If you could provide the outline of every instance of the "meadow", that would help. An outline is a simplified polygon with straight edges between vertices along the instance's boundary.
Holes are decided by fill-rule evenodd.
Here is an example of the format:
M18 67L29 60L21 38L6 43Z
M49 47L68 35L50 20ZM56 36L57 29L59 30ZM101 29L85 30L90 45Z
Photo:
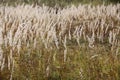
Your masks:
M120 80L120 4L99 5L95 6L88 4L83 4L85 5L80 4L77 6L73 5L62 8L58 7L49 7L44 5L40 6L34 5L28 5L22 4L24 5L10 6L5 6L1 5L0 8L0 80Z

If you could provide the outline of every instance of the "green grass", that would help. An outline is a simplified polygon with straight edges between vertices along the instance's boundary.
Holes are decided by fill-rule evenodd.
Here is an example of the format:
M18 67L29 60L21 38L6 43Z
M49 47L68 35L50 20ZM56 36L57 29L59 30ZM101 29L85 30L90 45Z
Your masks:
M15 63L13 75L13 80L27 80L25 79L32 80L120 80L120 54L117 55L114 53L108 48L107 47L106 49L107 45L103 45L99 44L93 49L87 47L87 44L84 44L80 46L72 45L67 45L69 46L67 54L67 59L65 63L64 60L64 49L59 49L53 48L53 50L47 49L41 46L43 45L38 45L36 49L33 49L32 47L28 49L26 46L22 46L22 50L20 51L20 55L16 57L14 55L15 59ZM10 76L9 70L5 70L9 73L3 72L2 75L2 80L6 80L6 78ZM46 69L49 65L49 73L47 77L46 73L47 75ZM119 54L120 52L120 47L119 49Z

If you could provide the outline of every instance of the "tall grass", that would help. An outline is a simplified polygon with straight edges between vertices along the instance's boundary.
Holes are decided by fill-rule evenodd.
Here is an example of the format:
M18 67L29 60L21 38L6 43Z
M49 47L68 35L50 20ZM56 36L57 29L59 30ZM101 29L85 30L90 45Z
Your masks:
M75 79L88 80L106 79L111 80L119 80L120 78L119 64L120 42L120 4L113 5L111 4L107 6L103 5L99 6L85 5L80 5L77 7L73 5L71 7L67 7L62 9L58 7L59 8L52 8L47 6L43 6L23 5L19 5L15 7L11 6L1 6L0 9L0 68L1 70L0 75L1 79L20 80L40 80L44 79L53 80L71 80Z

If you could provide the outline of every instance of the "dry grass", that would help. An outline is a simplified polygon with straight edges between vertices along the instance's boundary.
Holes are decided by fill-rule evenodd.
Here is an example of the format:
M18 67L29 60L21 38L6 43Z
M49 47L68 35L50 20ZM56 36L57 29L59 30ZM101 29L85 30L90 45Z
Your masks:
M99 6L84 5L80 5L77 7L73 6L61 9L59 8L56 9L45 6L39 7L41 6L19 5L15 7L9 6L1 6L0 9L0 64L1 72L0 74L1 78L20 80L20 79L24 80L28 79L29 80L40 80L44 79L59 80L75 80L79 79L84 80L119 80L120 78L119 58L120 50L120 4L112 5L112 4L107 6L103 5Z

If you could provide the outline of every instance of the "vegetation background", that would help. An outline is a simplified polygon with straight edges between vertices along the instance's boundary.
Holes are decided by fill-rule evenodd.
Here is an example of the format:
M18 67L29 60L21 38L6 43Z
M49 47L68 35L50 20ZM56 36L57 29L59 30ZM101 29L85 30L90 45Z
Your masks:
M120 2L120 0L0 0L3 5L3 3L6 4L6 3L10 5L20 4L24 3L25 4L35 4L40 5L45 4L45 5L53 7L54 6L57 4L58 5L61 7L62 7L73 4L76 5L78 5L80 2L81 4L92 3L94 5L106 3L105 4L113 3L117 3Z
M116 56L115 54L111 54L111 50L110 52L109 47L107 44L105 47L100 47L93 50L92 50L85 44L87 46L79 48L75 45L70 47L69 51L70 55L68 55L68 59L65 64L63 60L63 53L56 49L49 51L42 47L39 48L42 50L35 50L30 48L31 52L31 55L25 54L23 53L27 53L28 49L24 46L20 53L20 57L15 58L17 66L15 66L15 69L13 73L13 80L53 80L120 80L120 55ZM103 3L107 5L111 3L114 4L119 3L120 1L120 0L0 0L1 3L0 4L5 5L12 5L16 6L18 4L33 4L42 5L44 4L48 6L53 7L57 5L61 7L64 7L73 4L77 6L79 3L84 4L89 4L89 3L93 5L103 4ZM0 80L9 80L6 76L10 74L10 71L6 70L2 71L4 72L0 72ZM47 67L48 63L48 58L49 60L49 65L51 69L50 70L50 74L47 78L45 75L46 72L45 71ZM55 62L53 58L53 57L56 53L57 60ZM4 51L6 51L7 54L9 51L9 49ZM97 56L93 56L93 55L95 55L98 54ZM92 56L94 57L92 59L91 56ZM70 43L74 43L74 41ZM81 79L81 75L83 78ZM119 51L120 53L120 48Z

